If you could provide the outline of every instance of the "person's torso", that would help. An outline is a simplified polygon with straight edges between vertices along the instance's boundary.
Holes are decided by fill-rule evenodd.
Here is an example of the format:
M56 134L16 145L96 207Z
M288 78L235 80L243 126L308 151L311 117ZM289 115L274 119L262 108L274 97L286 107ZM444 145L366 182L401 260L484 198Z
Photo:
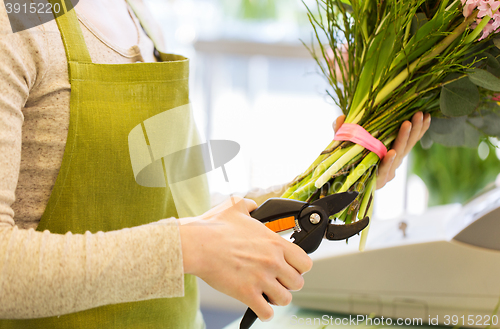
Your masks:
M76 234L106 232L147 224L164 218L197 216L208 209L208 190L205 177L187 178L180 181L175 179L178 171L200 158L191 153L170 163L167 156L189 149L201 143L194 122L189 102L189 62L185 57L160 53L161 63L143 63L105 64L93 62L74 11L69 10L56 18L64 43L70 85L70 112L68 133L61 166L37 230L61 234L69 232ZM203 322L198 306L198 294L194 276L185 275L185 297L152 299L116 304L108 304L78 312L48 318L21 320L3 320L1 326L8 328L102 328L203 328ZM50 1L66 9L69 3L58 0Z
M37 55L40 61L37 68L37 80L22 111L24 116L20 173L16 193L16 200L12 207L15 213L14 219L17 226L25 229L37 227L48 201L62 162L69 124L70 108L70 86L68 78L68 70L66 54L56 22L51 21L40 26L33 28L33 41L40 43L40 49ZM76 8L84 38L93 62L103 64L120 64L155 61L153 53L154 47L152 42L140 26L138 20L134 17L137 28L139 43L127 49L120 47L106 37L103 31L99 31L86 17L78 13L78 5Z

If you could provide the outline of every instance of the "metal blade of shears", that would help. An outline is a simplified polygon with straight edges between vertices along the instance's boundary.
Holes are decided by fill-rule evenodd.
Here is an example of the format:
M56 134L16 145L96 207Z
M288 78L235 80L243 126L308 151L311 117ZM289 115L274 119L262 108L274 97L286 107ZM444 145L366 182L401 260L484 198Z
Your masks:
M356 198L359 194L356 192L342 192L344 193L339 193L327 196L319 199L311 203L311 205L322 207L327 215L331 216L341 211L351 204Z
M274 220L279 224L283 219L287 219L291 212L299 212L301 213L290 218L300 217L298 219L300 230L292 234L293 242L298 245L308 253L312 252L317 249L323 238L328 227L335 226L334 232L335 236L342 236L342 228L337 228L337 226L346 226L348 232L351 232L349 225L333 225L329 224L329 217L341 211L351 204L358 197L358 192L345 192L324 197L309 204L297 201L291 202L291 200L269 200L260 207L252 212L252 217L256 218L263 222ZM250 328L257 318L256 314L249 307L240 322L240 329L246 329ZM293 222L290 219L290 224L286 227L290 228ZM275 231L280 230L267 226ZM317 217L319 217L320 221L316 221ZM268 301L267 296L264 296Z
M349 238L359 233L368 226L370 220L368 216L361 220L348 224L339 225L333 224L329 224L325 235L326 239L331 240L344 240Z

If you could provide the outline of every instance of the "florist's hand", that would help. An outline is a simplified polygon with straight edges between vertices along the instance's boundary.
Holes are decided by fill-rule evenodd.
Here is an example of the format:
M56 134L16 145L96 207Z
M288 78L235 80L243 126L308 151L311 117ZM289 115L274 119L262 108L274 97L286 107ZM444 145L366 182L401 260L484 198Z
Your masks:
M239 198L233 198L207 212L196 222L180 226L181 241L184 267L184 272L198 276L214 288L226 294L239 300L249 306L261 320L271 320L274 311L261 294L265 293L273 304L284 306L289 304L292 298L290 291L302 289L304 282L302 274L310 270L312 266L312 262L308 255L298 246L284 239L250 216L249 212L256 208L256 203L251 200Z
M377 185L377 189L381 188L395 177L395 171L401 164L404 158L422 137L428 129L431 122L431 118L430 114L424 114L421 112L417 112L413 117L411 122L406 121L402 124L397 137L393 144L393 148L389 150L384 158L381 162L378 170ZM346 116L340 115L333 124L334 131L336 132L344 122Z

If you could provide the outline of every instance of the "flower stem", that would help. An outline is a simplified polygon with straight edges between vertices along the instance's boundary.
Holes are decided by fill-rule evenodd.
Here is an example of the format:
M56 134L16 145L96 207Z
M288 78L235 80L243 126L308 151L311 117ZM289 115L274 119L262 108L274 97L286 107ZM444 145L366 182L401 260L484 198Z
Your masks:
M317 166L313 173L313 178L319 177L320 176L334 163L349 150L354 146L352 146L338 150L332 154L326 159Z
M404 81L408 78L409 74L413 73L416 69L422 66L427 63L433 59L446 49L457 37L461 36L469 24L475 19L476 15L471 15L462 23L446 37L439 43L436 46L430 53L416 60L410 64L408 68L402 71L391 81L384 86L380 91L374 101L374 107L380 103L388 96Z
M370 225L373 218L374 196L376 188L376 184L377 176L378 175L374 174L367 186L364 197L362 201L358 215L358 218L361 219L367 216L370 218L370 222L366 228L361 232L361 236L359 246L359 251L364 251L366 244L368 234Z
M474 41L479 35L479 33L481 33L486 25L487 25L491 18L487 15L485 16L484 16L482 20L476 27L464 40L464 44L468 44Z
M365 249L367 238L371 222L371 221L373 218L373 207L374 201L373 203L374 192L371 193L372 202L371 202L367 212L366 214L370 219L370 221L368 225L361 233L359 248L360 251L364 251Z
M339 191L339 193L345 192L349 190L349 189L365 172L379 161L379 157L375 153L371 152L361 161L361 163L356 166L348 176L342 187Z
M364 150L363 146L356 144L348 151L343 155L318 178L315 183L316 188L321 188L331 177L334 174L352 159Z
M304 200L308 198L310 194L314 192L317 188L315 186L315 181L316 180L312 179L311 180L301 187L294 192L292 194L290 198L292 199L299 200Z
M363 219L367 214L367 207L368 207L372 192L376 182L377 176L375 173L370 179L367 184L365 188L365 193L363 199L362 199L358 214L358 219Z
M302 180L298 181L290 186L281 197L282 198L288 198L298 189L303 186L305 182L309 181L312 176L312 173L307 174Z

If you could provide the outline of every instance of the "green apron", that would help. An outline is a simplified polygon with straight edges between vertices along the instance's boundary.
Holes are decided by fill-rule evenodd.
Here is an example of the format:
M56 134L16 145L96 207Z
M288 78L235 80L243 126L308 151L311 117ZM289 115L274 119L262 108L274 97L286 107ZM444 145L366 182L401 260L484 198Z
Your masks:
M164 156L200 143L189 106L188 81L189 66L187 58L159 53L163 62L109 65L92 63L74 9L56 18L65 48L69 67L69 78L71 86L69 131L62 164L47 206L37 230L63 234L67 232L78 233L116 230L145 224L165 218L195 216L209 209L208 191L205 177L200 176L174 184L168 184L168 177L175 174L174 169L182 169L182 164L177 168L169 168ZM114 328L118 329L131 328L144 329L151 328L194 329L205 328L199 307L197 284L195 276L185 275L185 297L157 299L104 306L58 317L23 320L0 320L0 329L61 328ZM50 0L65 7L71 1ZM187 165L191 159L187 155L184 159Z

